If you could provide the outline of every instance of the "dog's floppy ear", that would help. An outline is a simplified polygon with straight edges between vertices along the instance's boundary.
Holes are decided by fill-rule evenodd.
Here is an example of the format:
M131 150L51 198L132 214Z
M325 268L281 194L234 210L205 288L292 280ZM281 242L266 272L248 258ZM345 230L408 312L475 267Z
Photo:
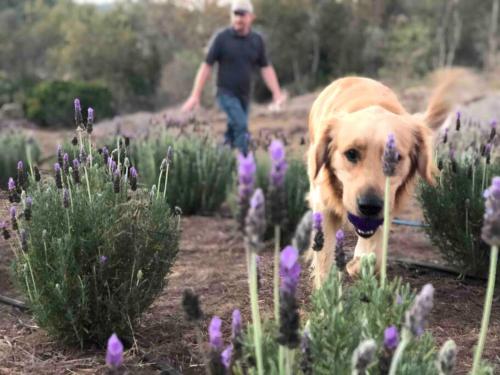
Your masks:
M434 185L435 183L434 176L437 172L437 169L434 164L433 159L433 145L432 130L423 125L419 125L414 131L414 144L411 158L413 166L418 172L424 180L426 180L429 184Z
M333 139L329 131L330 129L327 127L325 131L321 134L319 139L315 142L313 151L314 153L314 159L313 168L311 172L314 179L318 176L319 172L325 163L328 162L330 145Z

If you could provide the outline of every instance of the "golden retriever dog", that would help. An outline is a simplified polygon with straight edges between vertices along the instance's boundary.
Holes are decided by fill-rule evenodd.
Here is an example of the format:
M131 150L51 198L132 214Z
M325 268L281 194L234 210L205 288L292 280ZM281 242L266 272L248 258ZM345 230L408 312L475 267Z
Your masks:
M359 77L347 77L336 80L321 92L313 104L309 118L309 132L310 142L307 157L310 190L308 198L312 212L322 212L325 246L321 251L309 250L315 287L320 287L326 278L334 261L335 233L347 219L351 222L358 237L353 259L347 264L347 272L354 277L360 270L360 256L369 253L376 253L378 270L380 265L382 246L382 232L385 176L383 172L382 156L388 135L392 133L395 137L399 159L394 176L390 178L390 220L399 212L411 192L417 174L431 184L436 169L433 163L433 132L444 122L453 104L449 94L450 89L465 72L461 69L450 69L442 78L429 103L426 112L422 114L411 114L406 111L393 91L376 80Z

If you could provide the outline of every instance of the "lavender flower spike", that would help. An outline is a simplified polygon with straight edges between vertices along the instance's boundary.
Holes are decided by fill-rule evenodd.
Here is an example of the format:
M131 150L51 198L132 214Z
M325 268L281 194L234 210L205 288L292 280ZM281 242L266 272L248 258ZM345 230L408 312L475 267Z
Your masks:
M394 134L390 133L388 136L384 151L383 158L383 171L385 175L389 177L394 176L396 167L399 160L399 155L396 149L395 138Z
M397 328L393 325L385 329L384 334L384 345L387 349L392 350L390 351L395 350L399 343L399 336Z
M271 185L276 189L280 189L283 187L287 166L285 155L285 149L282 141L278 140L274 140L271 144L269 148L269 152L271 160L271 164L270 179Z
M483 195L485 199L485 210L481 235L482 239L491 246L500 246L500 177L493 177L492 184L488 189L486 189Z
M457 350L457 346L453 340L447 340L442 347L439 352L437 364L441 375L452 375L454 371L456 362Z
M418 336L422 335L424 331L424 327L428 316L433 306L433 301L434 289L431 284L425 284L421 291L417 296L415 300L413 305L410 310L406 312L405 326L414 336Z
M250 152L246 157L242 154L238 154L238 189L239 219L240 229L244 229L245 221L248 212L250 199L254 191L254 184L256 168L255 161L252 154Z
M324 245L324 233L322 228L323 218L323 214L320 212L316 212L314 213L313 214L313 228L315 232L315 234L312 247L314 251L320 251L323 249Z
M300 343L300 339L298 331L299 327L299 322L298 305L295 294L298 283L301 270L300 263L298 262L299 256L298 250L288 245L281 253L280 266L280 275L281 279L280 294L280 320L279 335L277 340L280 344L292 349L297 347Z
M266 229L265 201L263 193L261 189L257 189L253 195L250 204L250 208L246 218L245 233L245 242L249 249L252 251L258 252L262 246L262 239Z
M456 131L459 131L461 126L461 112L459 111L457 111L456 116Z
M377 349L375 341L372 339L361 342L354 352L352 359L352 375L358 375L365 374L368 367L374 359Z
M307 250L310 246L312 230L312 211L309 210L304 214L299 223L295 231L294 236L292 242L293 247L297 248L301 254Z
M491 131L490 132L490 136L488 141L490 144L493 140L496 134L497 121L495 120L493 120L490 124Z
M118 368L123 362L123 345L115 333L113 333L111 337L108 339L106 357L106 364L114 369Z
M218 316L214 316L211 321L209 327L209 340L211 347L217 351L221 351L222 349L223 344L222 335L221 329L222 321Z
M287 246L281 253L280 264L281 290L287 293L295 293L296 288L298 283L301 270L300 264L298 261L299 257L298 250L291 246Z
M58 189L62 189L63 186L62 183L61 167L59 163L55 163L54 166L55 175L56 185Z
M94 112L93 108L89 107L88 109L88 113L87 120L89 122L93 122L94 118Z
M336 265L339 270L342 271L345 269L347 262L346 263L346 258L344 250L344 240L345 236L343 231L340 228L336 233L335 259Z
M12 192L16 190L16 185L14 179L11 177L9 177L8 184L8 189L11 193Z
M222 352L221 357L221 361L223 365L226 370L229 370L231 364L232 358L233 347L230 345L226 347L226 349Z
M234 339L240 336L241 335L242 327L242 321L241 314L240 310L236 309L235 309L232 314L232 338Z

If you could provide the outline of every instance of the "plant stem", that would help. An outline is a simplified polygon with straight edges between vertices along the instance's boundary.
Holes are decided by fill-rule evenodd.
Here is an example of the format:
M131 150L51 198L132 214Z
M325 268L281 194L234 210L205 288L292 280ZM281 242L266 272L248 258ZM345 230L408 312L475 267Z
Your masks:
M163 197L165 201L166 196L167 186L168 181L169 167L169 163L167 163L166 172L164 188L163 193Z
M279 313L280 309L279 292L279 285L280 277L279 273L280 253L280 226L275 224L274 231L275 246L274 257L274 308L275 320L278 327L280 318Z
M286 370L285 374L288 375L292 375L293 373L294 354L294 350L292 349L286 348L285 352L286 356L285 355L286 365Z
M491 249L489 274L488 279L488 283L483 314L479 339L476 349L474 357L472 373L470 374L474 375L478 374L481 358L485 343L488 330L489 321L491 312L494 290L496 278L496 270L498 258L498 246L492 246Z
M32 180L35 181L34 173L32 164L31 149L32 149L31 144L28 143L26 147L26 151L27 155L28 163L30 170Z
M402 339L397 348L393 356L393 357L390 368L389 375L396 375L397 367L404 351L410 340L410 334L405 327L404 329L403 327L402 338Z
M279 345L278 360L279 375L285 375L285 352L287 349L283 345Z
M92 149L91 140L91 136L92 135L88 134L88 146L89 150L90 164L90 168L92 168L92 162L93 164L92 155Z
M486 170L487 166L486 162L486 158L484 158L483 163L483 169L482 184L481 191L482 193L485 189L486 175Z
M384 287L386 280L387 259L388 243L389 235L390 219L389 215L390 197L390 178L386 177L385 185L384 206L384 212L383 235L383 243L382 252L381 267L380 276L381 286Z
M262 354L261 339L261 324L259 308L258 301L257 278L256 251L250 251L250 279L249 281L250 285L250 293L252 316L253 325L254 331L254 339L255 351L257 363L257 370L259 375L263 375L264 371Z
M158 199L160 190L161 190L161 179L163 175L163 171L164 170L160 169L160 173L159 175L157 187L156 194L156 199Z
M92 203L91 193L90 190L90 186L87 170L87 169L84 165L85 176L87 187L88 194L89 198L89 202Z

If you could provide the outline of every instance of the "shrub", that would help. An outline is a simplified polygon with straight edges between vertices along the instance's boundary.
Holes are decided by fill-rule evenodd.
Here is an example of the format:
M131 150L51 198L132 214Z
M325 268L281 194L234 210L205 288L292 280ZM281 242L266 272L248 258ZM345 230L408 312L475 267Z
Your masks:
M23 193L24 214L11 217L11 224L18 223L19 245L16 249L14 268L18 283L24 291L37 323L62 341L81 345L94 344L104 346L108 337L115 332L130 343L134 326L141 314L153 301L163 288L178 251L179 229L179 218L173 216L165 200L153 198L147 190L137 189L137 176L133 167L127 168L128 160L117 166L104 164L103 159L94 157L93 162L82 156L79 167L77 161L68 169L65 164L56 170L56 179L49 178L43 184L32 182L27 192ZM124 154L122 150L113 154L116 163L119 154ZM31 205L26 196L33 198Z
M31 152L31 159L33 163L39 162L40 154L40 150L37 143L33 139L29 139L22 133L10 131L8 132L0 133L0 186L2 189L6 189L6 185L9 177L14 177L16 174L16 166L18 161L21 160L28 163L28 157L27 152Z
M100 84L74 81L54 81L50 82L43 82L35 86L29 93L25 102L25 110L27 117L42 126L60 126L71 127L75 125L73 114L73 108L71 104L75 97L79 98L82 103L95 103L94 109L97 117L101 119L112 116L115 112L112 106L112 94L106 87Z
M232 151L228 148L217 145L211 138L192 135L184 135L176 139L168 133L164 133L158 137L147 139L133 143L132 147L137 155L137 168L148 183L159 185L160 191L164 190L166 170L158 184L157 175L170 147L172 147L172 159L168 169L167 200L171 206L179 206L184 214L209 214L215 212L227 198L228 192L232 184L235 166L235 159Z
M437 184L433 186L422 183L418 187L418 198L421 204L425 220L429 225L425 230L432 242L439 250L445 260L464 274L485 275L488 270L490 249L488 245L482 241L480 234L483 221L484 207L483 191L489 186L491 177L500 174L500 161L492 156L490 146L485 153L485 146L490 135L474 134L473 129L464 128L459 132L446 130L447 141L440 144L437 157L440 174L437 178ZM481 147L478 143L482 139L486 140ZM470 140L474 140L471 145Z

